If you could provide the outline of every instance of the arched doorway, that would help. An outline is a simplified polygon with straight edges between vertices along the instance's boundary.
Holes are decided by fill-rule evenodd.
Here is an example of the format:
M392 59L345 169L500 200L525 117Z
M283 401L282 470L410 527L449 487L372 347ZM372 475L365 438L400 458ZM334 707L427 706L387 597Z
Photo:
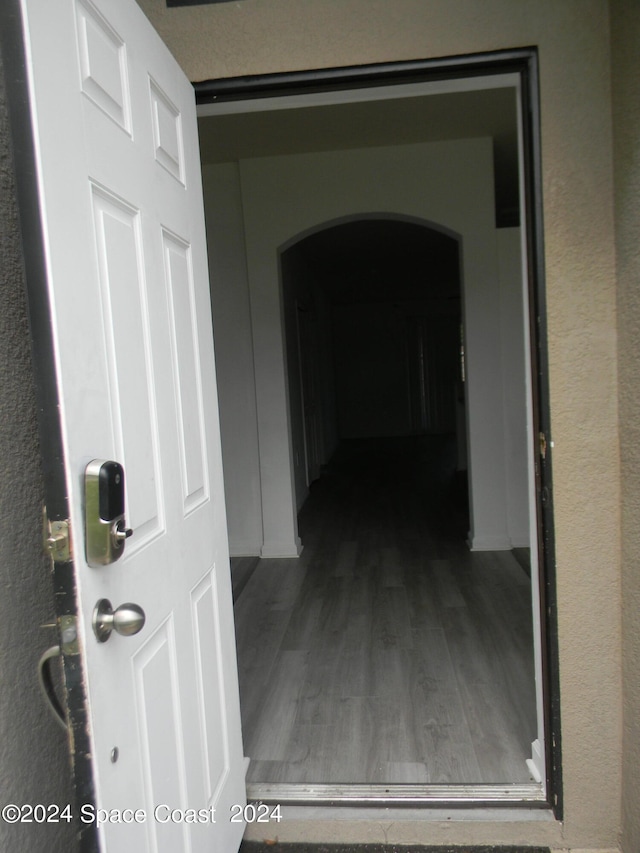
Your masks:
M300 509L310 486L341 441L372 438L385 439L424 435L439 436L460 475L466 471L466 452L462 350L462 325L459 245L456 238L425 223L396 218L373 216L331 224L293 243L281 253L281 268L287 351L291 429L294 448L296 503Z

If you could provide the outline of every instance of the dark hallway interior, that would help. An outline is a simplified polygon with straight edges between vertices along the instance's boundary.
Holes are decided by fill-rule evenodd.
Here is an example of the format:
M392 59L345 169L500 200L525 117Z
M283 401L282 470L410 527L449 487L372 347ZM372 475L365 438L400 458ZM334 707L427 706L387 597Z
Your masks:
M453 433L459 471L465 469L464 391L461 361L462 327L459 246L455 238L425 223L373 216L330 225L296 242L281 254L282 293L285 323L290 417L294 457L297 508L302 508L310 484L333 455L341 440Z

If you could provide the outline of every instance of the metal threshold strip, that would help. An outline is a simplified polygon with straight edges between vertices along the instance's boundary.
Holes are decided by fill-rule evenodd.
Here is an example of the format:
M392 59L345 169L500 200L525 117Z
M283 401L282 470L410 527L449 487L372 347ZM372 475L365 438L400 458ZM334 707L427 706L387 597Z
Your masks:
M249 801L287 805L402 806L454 806L481 805L504 806L521 805L547 807L548 803L542 784L453 784L447 785L427 784L423 785L405 784L287 784L247 783L247 797Z

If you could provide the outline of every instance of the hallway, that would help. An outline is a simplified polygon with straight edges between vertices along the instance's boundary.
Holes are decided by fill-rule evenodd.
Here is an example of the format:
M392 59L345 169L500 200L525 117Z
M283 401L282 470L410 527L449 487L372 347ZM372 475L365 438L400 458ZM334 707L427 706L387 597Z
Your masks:
M260 560L238 597L235 608L244 748L251 761L246 781L277 784L524 783L531 781L526 765L536 733L530 592L529 577L512 552L469 552L464 538L467 530L465 485L455 475L455 443L443 435L345 441L313 487L298 519L304 550L299 560Z

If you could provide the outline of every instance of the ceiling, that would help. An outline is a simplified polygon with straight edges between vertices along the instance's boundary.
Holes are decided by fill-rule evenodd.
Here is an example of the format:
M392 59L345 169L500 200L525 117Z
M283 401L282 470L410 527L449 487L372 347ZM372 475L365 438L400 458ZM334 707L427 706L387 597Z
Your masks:
M518 156L516 88L509 87L378 100L206 116L198 118L202 164L229 162L249 158L333 150L349 149L490 136L493 140L496 201L496 222L498 226L518 224Z

